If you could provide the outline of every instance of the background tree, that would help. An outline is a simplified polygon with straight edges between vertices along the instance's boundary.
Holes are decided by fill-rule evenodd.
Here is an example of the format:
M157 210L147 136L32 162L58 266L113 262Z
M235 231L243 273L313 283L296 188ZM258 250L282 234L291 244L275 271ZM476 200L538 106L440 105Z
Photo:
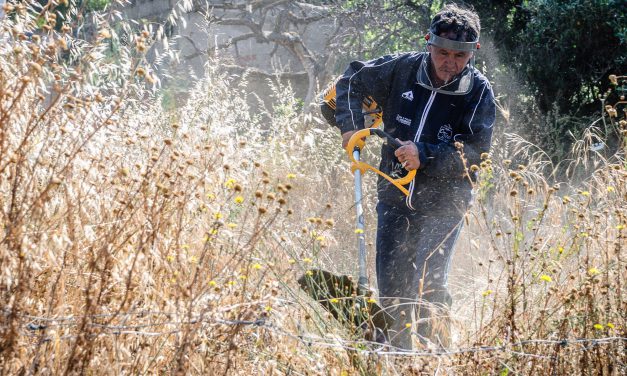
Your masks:
M478 10L482 23L482 41L485 47L477 56L477 64L493 83L497 94L514 122L536 143L551 150L562 150L571 140L570 132L577 135L590 124L590 116L598 115L598 96L607 90L609 74L621 74L627 71L625 53L626 4L617 0L477 0L464 3ZM424 43L423 37L431 18L447 1L439 0L395 0L377 1L355 0L317 0L304 2L295 0L213 1L208 4L200 1L184 0L188 3L183 13L201 14L206 21L206 27L233 26L237 31L215 45L212 37L205 46L192 36L182 36L193 48L192 54L182 58L212 55L227 51L237 56L246 44L272 45L270 56L287 54L296 64L280 73L234 64L228 67L232 72L241 73L245 70L259 84L271 78L290 82L306 107L314 101L315 94L342 71L350 60L371 58L382 54L421 49ZM323 47L310 45L311 34L326 35Z
M194 47L195 51L191 57L205 54L210 55L222 50L231 50L238 54L238 45L250 41L257 43L273 45L272 55L282 49L286 50L299 64L303 71L284 72L284 76L301 79L306 78L307 86L303 99L305 105L311 103L320 84L324 85L343 69L350 59L371 57L381 53L387 53L415 48L417 37L423 34L433 9L437 9L438 1L403 1L397 0L378 2L360 0L344 1L313 1L303 2L291 0L276 1L261 0L249 2L216 1L209 6L200 2L195 3L190 11L202 14L209 25L237 26L247 30L237 35L233 35L226 41L215 46L198 46L191 38L185 37ZM324 33L328 35L325 47L321 49L312 49L307 42L306 33ZM275 77L277 72L261 72L254 73Z
M532 140L559 158L573 139L571 134L579 135L591 123L590 116L599 116L599 104L598 97L609 89L609 75L626 73L627 7L625 1L603 0L576 0L572 1L556 0L509 0L505 1L482 0L471 2L481 16L483 33L493 40L498 62L491 67L492 72L502 77L509 76L510 80L497 79L497 91L509 96L510 110L527 129Z

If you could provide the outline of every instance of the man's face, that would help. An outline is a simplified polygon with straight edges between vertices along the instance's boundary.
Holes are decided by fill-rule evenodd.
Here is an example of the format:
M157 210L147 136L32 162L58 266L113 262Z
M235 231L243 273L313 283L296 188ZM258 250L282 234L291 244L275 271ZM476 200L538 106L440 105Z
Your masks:
M433 45L428 45L428 49L431 55L434 71L438 79L446 83L453 79L456 75L460 74L471 58L473 53L469 51L461 51L441 48ZM455 35L450 35L444 32L440 37L451 39L455 37Z

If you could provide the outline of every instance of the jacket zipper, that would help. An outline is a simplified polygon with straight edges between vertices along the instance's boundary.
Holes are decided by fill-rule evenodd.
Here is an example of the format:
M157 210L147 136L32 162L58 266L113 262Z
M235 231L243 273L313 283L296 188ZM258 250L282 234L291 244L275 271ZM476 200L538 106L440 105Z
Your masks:
M432 91L429 99L423 110L420 121L418 130L414 138L414 142L418 142L420 138L429 113L431 107L436 95L436 91ZM411 203L411 198L413 194L415 183L415 177L410 184L409 190L409 194L406 199L406 204L410 209L415 210Z

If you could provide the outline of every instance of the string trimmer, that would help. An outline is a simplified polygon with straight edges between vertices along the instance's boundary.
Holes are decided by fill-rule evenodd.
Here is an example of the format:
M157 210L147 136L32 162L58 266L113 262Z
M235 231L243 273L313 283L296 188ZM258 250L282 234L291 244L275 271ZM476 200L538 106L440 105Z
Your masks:
M411 183L417 171L410 171L407 176L399 179L394 179L372 166L360 160L360 155L365 145L366 138L372 135L376 135L384 139L384 142L395 149L401 146L399 142L388 134L378 128L367 128L354 133L346 146L346 151L352 163L351 167L354 177L354 184L356 216L356 229L358 248L358 282L356 286L350 276L342 275L336 275L328 271L317 269L307 271L298 281L301 288L317 301L337 319L344 324L350 324L362 329L367 339L373 339L377 331L385 333L395 320L381 308L372 297L372 292L368 287L366 267L365 224L362 203L362 175L369 170L378 174L400 189L406 196L408 192L404 185Z

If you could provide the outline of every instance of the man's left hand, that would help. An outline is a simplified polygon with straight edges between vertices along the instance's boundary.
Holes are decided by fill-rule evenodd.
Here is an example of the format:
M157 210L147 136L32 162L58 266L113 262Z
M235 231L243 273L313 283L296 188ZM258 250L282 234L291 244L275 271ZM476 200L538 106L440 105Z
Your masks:
M417 170L420 166L419 154L416 144L410 141L402 141L397 139L402 146L398 148L395 152L396 157L407 171Z

